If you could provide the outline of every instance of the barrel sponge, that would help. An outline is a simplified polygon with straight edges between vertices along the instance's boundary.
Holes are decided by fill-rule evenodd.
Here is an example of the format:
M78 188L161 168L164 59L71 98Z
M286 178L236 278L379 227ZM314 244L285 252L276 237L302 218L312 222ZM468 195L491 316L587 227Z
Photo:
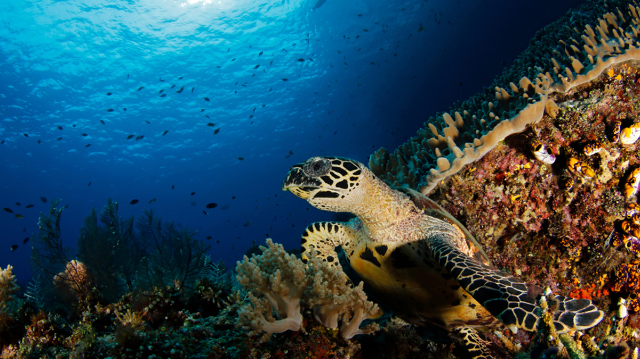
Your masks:
M557 108L551 99L554 95L566 93L576 86L592 81L612 65L631 60L640 60L640 8L637 3L619 0L591 0L538 32L531 41L529 47L484 91L461 103L456 104L447 112L431 117L416 134L392 153L382 148L370 156L369 166L377 176L394 186L412 187L427 195L443 179L456 173L466 165L479 159L509 135L523 131L527 126L541 120L545 113L554 118Z

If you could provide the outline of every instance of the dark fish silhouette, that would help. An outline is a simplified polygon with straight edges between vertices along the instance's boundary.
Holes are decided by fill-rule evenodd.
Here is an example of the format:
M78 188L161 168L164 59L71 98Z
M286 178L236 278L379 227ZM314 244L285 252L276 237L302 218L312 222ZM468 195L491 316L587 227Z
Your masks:
M57 138L57 140L59 141L63 138L61 137Z
M214 131L214 135L216 135L220 132L220 128L218 128Z
M0 143L0 144L4 144L5 142L5 140L2 140Z
M90 147L91 145L92 144L88 144L83 147Z
M184 87L183 85L178 91L175 92L180 93L183 91Z
M135 199L129 202L131 203L129 204L134 205L136 204L140 201L136 199Z
M140 87L136 90L139 91L143 89L145 87L143 86Z
M15 214L15 218L21 219L25 217L24 216L20 214Z
M234 58L231 60L232 62L236 60L236 58Z
M161 97L166 97L166 94L162 94L162 95L159 96Z
M299 62L303 62L306 60L302 58L298 58L297 61Z
M216 125L213 123L207 123L207 126L212 127Z
M196 192L191 192L191 196L193 196L195 193Z
M12 245L11 246L11 251L13 251L17 250L18 246L19 245L14 245L16 244Z
M23 133L24 138L25 137L29 137L27 133Z
M129 78L129 74L127 74L127 81Z
M112 112L115 110L113 109L107 109L107 112Z
M84 137L88 136L88 134L84 133L80 134Z
M204 215L208 215L208 213L207 212L203 210L204 211L202 211Z
M213 208L217 207L217 204L215 203L210 203L206 205L206 208L210 209L214 209Z
M259 58L263 53L263 51L260 51L259 54Z
M159 77L159 81L164 82L166 81L164 80L160 78Z
M148 204L152 204L151 203L156 201L156 198L154 198L150 200Z
M62 126L58 126L56 127L60 130L63 130L63 127Z
M43 197L40 197L40 198L43 203L47 203L47 198Z
M23 240L23 244L25 244L29 241L29 237L27 237Z
M88 185L88 187L92 185L90 184L93 182L89 182Z
M201 109L202 110L199 112L204 112L205 110L206 109Z
M241 161L245 159L242 157L238 157L238 161L239 160Z
M144 138L144 135L139 135L141 136L137 136L135 140L137 141Z
M105 125L105 122L102 120L98 120L102 123L101 124Z
M170 131L166 130L162 133L163 136L167 134L167 133Z
M171 86L170 89L174 88L176 85L175 84Z
M257 65L253 68L256 69L260 67L259 63L258 65Z
M157 93L162 94L160 93L164 92L164 89L162 89Z
M288 79L286 78L281 79L284 81L288 81Z
M191 93L193 93L195 88L196 87L192 87Z
M206 97L204 97L205 102L206 101L210 101L210 99Z
M22 205L18 202L16 202L14 203L18 206Z
M106 92L108 93L105 95L110 96L113 94L111 92Z
M207 236L206 238L207 240L211 240L212 238L212 236Z
M40 138L39 140L38 138L37 143L40 144L41 142Z
M172 185L171 187L172 191L175 187L175 185Z
M151 123L147 120L144 121L148 124L149 124Z
M182 76L177 79L179 80L183 79L183 76Z
M32 204L28 204L30 205L25 206L25 208L31 208L35 206Z
M3 208L6 212L10 213L14 213L11 209L7 208Z
M134 135L130 135L128 136L127 136L126 140L127 138L127 140L132 138L136 136Z

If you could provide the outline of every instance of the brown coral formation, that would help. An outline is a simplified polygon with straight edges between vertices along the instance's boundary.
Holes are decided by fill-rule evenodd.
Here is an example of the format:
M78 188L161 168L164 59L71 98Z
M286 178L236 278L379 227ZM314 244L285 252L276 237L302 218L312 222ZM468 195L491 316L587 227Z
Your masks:
M322 262L314 259L308 267L300 260L284 251L282 245L273 243L271 239L267 239L267 247L260 246L263 253L249 258L245 256L243 262L238 262L236 269L238 273L237 279L248 291L249 303L239 310L239 326L248 330L251 335L256 335L262 332L269 333L281 333L288 330L297 331L301 329L303 319L301 308L303 302L313 310L316 320L328 328L338 328L339 318L342 322L339 330L342 337L348 339L359 334L367 334L377 329L377 324L360 328L362 322L377 313L378 309L376 305L368 301L362 289L362 284L355 288L348 285L348 279L340 267L333 268Z
M458 172L466 165L476 161L485 155L507 136L524 130L526 126L540 121L545 113L554 118L558 108L550 97L553 94L563 94L580 85L592 81L612 65L640 58L640 7L623 1L590 1L576 10L586 15L579 20L568 15L538 33L527 50L522 54L512 67L496 80L490 88L457 106L450 111L431 118L417 135L392 153L382 148L371 156L369 165L374 173L395 186L409 186L427 194L443 179Z

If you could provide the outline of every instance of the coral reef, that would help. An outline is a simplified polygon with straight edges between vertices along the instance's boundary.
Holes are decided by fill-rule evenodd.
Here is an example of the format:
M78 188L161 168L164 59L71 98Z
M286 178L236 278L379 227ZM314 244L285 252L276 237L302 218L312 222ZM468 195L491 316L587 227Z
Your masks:
M507 136L523 131L526 126L538 122L545 113L555 117L557 106L551 97L555 94L564 94L578 86L593 80L612 65L635 59L640 59L640 29L638 25L640 9L632 1L589 1L575 10L583 16L574 16L570 13L537 33L524 53L485 91L454 107L448 112L430 118L418 134L392 153L382 148L370 157L370 168L375 174L395 186L408 186L427 194L443 179L458 172L466 165L479 160Z
M271 239L267 239L267 247L261 246L262 254L254 256L250 259L245 256L243 262L237 263L238 282L248 290L249 303L239 310L240 319L238 325L248 330L250 334L255 335L263 331L268 334L281 333L288 330L297 331L302 328L301 302L305 302L312 310L317 321L328 328L338 328L338 321L342 320L339 330L341 336L346 339L351 339L354 335L371 333L378 328L375 324L360 328L362 322L377 313L378 309L376 305L368 301L362 289L362 283L355 288L348 285L348 279L340 267L331 267L325 262L314 259L308 267L299 259L286 253L281 245L272 243ZM277 319L273 317L272 311L276 313Z

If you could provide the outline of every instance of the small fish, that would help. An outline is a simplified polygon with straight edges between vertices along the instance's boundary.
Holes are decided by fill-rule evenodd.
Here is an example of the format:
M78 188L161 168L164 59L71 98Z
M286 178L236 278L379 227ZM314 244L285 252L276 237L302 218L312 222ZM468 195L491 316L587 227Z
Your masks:
M217 207L217 204L215 203L210 203L206 205L206 208L210 209L214 209L213 208Z
M137 141L144 138L144 135L139 135L141 136L137 136L135 140Z
M129 78L129 74L127 74L127 81Z
M63 127L62 126L58 126L56 127L60 130L63 130Z
M176 85L175 84L171 86L170 89L174 88Z
M147 120L144 121L148 124L149 124L151 123Z
M159 96L161 97L166 97L166 94L162 94L162 95Z
M175 185L172 185L171 187L172 191L175 187Z
M292 150L290 150L289 153L291 155L293 155L294 154Z
M64 210L65 209L69 208L69 204L68 204L64 206Z
M284 81L288 81L288 79L286 78L281 79Z
M212 238L212 236L207 236L206 238L207 240L211 240Z
M419 32L423 31L424 27L422 26L421 25L418 29L418 33Z
M80 134L84 137L88 136L88 134L84 133Z
M205 110L206 109L201 109L202 110L199 112L204 112Z
M32 204L28 204L30 205L25 206L25 208L31 208L35 206Z
M208 213L207 212L203 210L204 211L202 211L204 215L208 215Z
M206 97L204 97L205 102L206 101L210 101L210 99Z
M192 87L191 93L193 93L195 88L196 87Z
M23 240L23 244L25 244L29 241L29 237L27 237Z
M136 90L139 91L143 89L145 87L143 86L140 87Z
M178 91L175 92L177 93L181 93L183 91L184 87L183 85Z
M24 138L25 137L29 137L27 133L23 133Z
M263 51L261 51L259 52L259 56L260 58L263 53Z
M113 109L107 109L107 112L112 112L115 110Z
M298 58L297 61L299 62L303 62L306 60L302 58Z
M123 108L123 111L127 111L127 108Z
M236 197L237 196L232 196L232 199L235 199Z
M40 144L41 142L40 138L39 140L38 138L37 143Z
M220 128L218 128L214 131L214 135L216 135L220 132Z
M215 126L215 124L210 122L211 123L207 123L207 126L211 127Z
M154 198L150 200L148 204L152 204L151 203L156 201L156 198Z
M15 214L15 218L21 219L25 217L24 216L20 214Z
M133 205L137 204L139 201L138 199L132 199L134 200L130 201L130 204Z
M164 89L162 89L157 93L160 94L165 91L164 90Z
M11 209L7 208L3 208L6 212L10 213L14 213Z
M40 197L40 198L43 203L47 203L47 198L43 197Z
M208 115L204 115L209 119L210 119L210 116Z
M113 94L111 92L106 92L108 93L105 95L110 96Z
M258 65L257 65L253 68L256 69L260 67L259 63Z
M19 245L14 245L16 244L12 245L11 246L11 251L13 251L17 250L18 246Z
M164 82L166 81L164 80L160 78L159 77L159 81Z
M162 133L163 136L167 134L167 133L170 131L166 130Z
M308 60L313 62L314 60L312 58L308 58Z
M218 241L217 239L216 243L220 243L219 239Z
M245 159L242 157L238 157L238 161L239 160L241 161Z
M177 79L179 80L183 79L183 76L182 76Z
M191 196L195 195L195 192L191 192Z
M0 143L0 144L4 144L5 142L5 140L2 140Z
M91 145L92 144L88 144L83 147L90 147Z
M234 58L230 61L232 62L236 60L236 58Z
M105 122L103 120L99 120L101 124L105 125Z
M57 141L59 141L63 138L61 137L59 137L58 136Z
M129 137L128 135L126 139L128 140L136 136L134 135L129 135Z

